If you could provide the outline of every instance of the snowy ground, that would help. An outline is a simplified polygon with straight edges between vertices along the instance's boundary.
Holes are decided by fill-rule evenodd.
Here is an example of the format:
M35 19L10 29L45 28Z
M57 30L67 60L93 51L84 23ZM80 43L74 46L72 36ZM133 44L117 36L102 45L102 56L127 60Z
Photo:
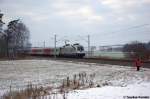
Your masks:
M67 93L67 99L150 99L150 83L141 83L139 84L135 84L129 85L126 87L121 87L107 86L100 88L93 88L85 90L79 90L72 92L71 91L68 95ZM59 99L62 97L60 96L61 97L57 99ZM135 97L137 98L132 98Z
M139 96L143 95L146 96L150 95L150 69L142 68L141 72L137 72L134 67L128 67L113 65L102 64L86 63L78 63L58 61L44 60L18 60L14 61L0 61L0 89L1 91L9 89L10 84L13 88L18 88L25 87L23 86L29 83L27 82L31 82L35 84L49 85L49 84L53 85L57 85L61 83L63 79L74 74L78 74L80 72L85 72L91 74L95 73L96 75L94 80L95 84L98 84L102 87L98 88L94 88L85 90L78 91L68 94L70 98L68 99L122 99L124 95L125 96ZM103 86L106 85L107 83L107 86ZM104 96L105 98L102 97Z

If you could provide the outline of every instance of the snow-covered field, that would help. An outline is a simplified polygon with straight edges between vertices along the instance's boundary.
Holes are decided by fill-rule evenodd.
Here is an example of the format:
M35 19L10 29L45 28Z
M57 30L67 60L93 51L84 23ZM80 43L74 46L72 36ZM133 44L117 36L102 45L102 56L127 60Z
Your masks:
M98 88L94 88L85 90L79 90L75 92L71 92L68 94L68 98L71 99L123 99L123 95L124 96L142 96L140 95L146 96L150 96L150 69L142 68L141 71L137 72L135 68L136 67L131 67L112 65L102 64L86 63L78 62L78 63L63 61L42 60L17 60L15 61L0 61L0 89L1 91L9 89L10 84L13 88L19 88L23 87L29 83L30 81L34 84L51 85L57 85L61 83L63 78L64 79L68 76L72 76L73 74L77 74L81 72L86 72L87 74L91 74L95 73L95 78L94 80L95 84L98 84L102 87Z

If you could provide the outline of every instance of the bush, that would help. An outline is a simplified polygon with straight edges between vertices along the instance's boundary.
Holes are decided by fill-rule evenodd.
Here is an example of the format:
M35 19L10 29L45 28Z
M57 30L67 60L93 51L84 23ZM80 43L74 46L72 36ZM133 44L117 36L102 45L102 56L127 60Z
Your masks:
M148 60L150 57L150 51L147 46L148 46L148 44L135 41L136 42L132 42L129 44L124 45L123 50L124 53L127 58L131 58L131 59L139 57L140 58L144 60Z

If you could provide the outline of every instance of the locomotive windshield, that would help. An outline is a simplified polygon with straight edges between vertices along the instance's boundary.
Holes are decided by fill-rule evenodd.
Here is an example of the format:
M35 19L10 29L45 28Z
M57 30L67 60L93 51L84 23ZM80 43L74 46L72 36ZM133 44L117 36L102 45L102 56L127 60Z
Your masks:
M84 51L84 50L83 46L78 46L77 49L79 51Z

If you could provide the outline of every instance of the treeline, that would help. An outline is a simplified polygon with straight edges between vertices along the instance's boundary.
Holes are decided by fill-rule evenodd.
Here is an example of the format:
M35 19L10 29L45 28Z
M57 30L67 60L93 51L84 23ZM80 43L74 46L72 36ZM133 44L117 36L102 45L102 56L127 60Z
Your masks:
M125 44L123 48L123 51L126 57L129 58L135 59L136 58L140 58L144 60L149 60L150 58L150 42L146 43L138 42L139 41L135 41L128 44Z
M19 20L13 20L8 23L7 28L2 30L2 29L1 27L0 36L0 57L4 57L15 58L18 54L20 52L23 50L24 50L30 47L31 45L29 40L30 36L30 34L29 30L26 26L22 21L18 19Z

